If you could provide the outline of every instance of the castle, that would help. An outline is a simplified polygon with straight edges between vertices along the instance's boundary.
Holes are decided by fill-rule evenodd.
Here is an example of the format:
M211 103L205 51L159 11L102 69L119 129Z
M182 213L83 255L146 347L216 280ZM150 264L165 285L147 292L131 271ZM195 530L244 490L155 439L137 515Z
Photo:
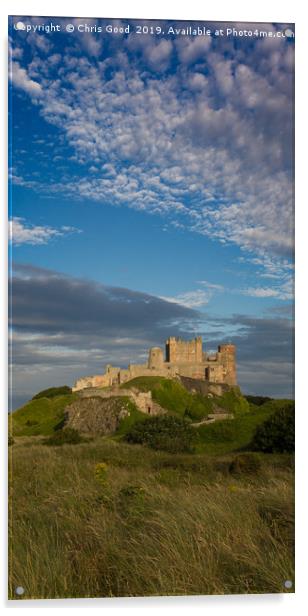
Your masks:
M134 378L141 376L160 376L168 378L184 377L201 380L212 386L212 390L232 387L237 385L235 352L237 348L232 344L220 344L216 353L208 354L203 351L202 338L199 336L189 341L185 341L179 338L169 337L165 345L165 358L161 347L150 347L147 364L131 364L125 369L107 364L105 374L84 377L77 379L72 391L77 391L91 387L107 387L120 385Z

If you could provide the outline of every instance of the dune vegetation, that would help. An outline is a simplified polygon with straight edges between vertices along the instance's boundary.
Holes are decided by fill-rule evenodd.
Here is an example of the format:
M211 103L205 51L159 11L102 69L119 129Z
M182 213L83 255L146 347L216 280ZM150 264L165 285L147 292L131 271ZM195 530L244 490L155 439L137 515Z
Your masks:
M260 406L250 402L249 407L235 412L235 419L192 427L193 419L186 413L188 397L178 412L176 405L156 422L132 408L130 416L124 418L114 435L88 437L70 432L63 423L65 407L77 394L67 394L32 400L10 417L9 478L10 504L9 573L9 596L16 599L15 588L20 585L26 590L22 598L99 597L294 592L294 455L292 451L269 454L254 450L251 445L258 426L262 426L282 408L292 409L292 401L265 400ZM191 435L193 429L196 435L181 451L181 435ZM168 430L177 430L177 438L171 451ZM173 403L170 390L157 394ZM157 429L168 445L165 450L157 438ZM293 582L291 590L284 587L285 579ZM152 386L164 391L162 382ZM137 435L137 441L129 438L132 433ZM144 441L144 433L149 435L150 441Z

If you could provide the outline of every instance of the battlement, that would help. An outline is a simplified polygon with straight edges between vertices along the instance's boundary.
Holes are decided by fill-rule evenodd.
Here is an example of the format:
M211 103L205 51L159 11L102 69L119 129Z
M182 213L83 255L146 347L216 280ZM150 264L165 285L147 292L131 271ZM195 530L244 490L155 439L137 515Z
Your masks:
M226 353L235 354L236 348L234 344L229 343L227 344L223 344L218 346L218 352L222 353Z

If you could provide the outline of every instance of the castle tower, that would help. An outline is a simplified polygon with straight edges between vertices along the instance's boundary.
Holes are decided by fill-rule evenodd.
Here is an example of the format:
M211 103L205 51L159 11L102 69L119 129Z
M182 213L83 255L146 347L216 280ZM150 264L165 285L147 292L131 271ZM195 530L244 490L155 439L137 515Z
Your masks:
M224 344L218 346L218 357L225 372L225 376L224 380L228 385L233 386L237 386L236 363L236 346L232 344Z
M166 361L175 364L195 364L202 363L203 359L202 344L202 339L200 336L188 341L182 340L179 338L169 337L166 342Z
M157 347L153 347L149 350L148 367L149 369L156 370L162 370L164 366L164 361L163 352L161 348Z

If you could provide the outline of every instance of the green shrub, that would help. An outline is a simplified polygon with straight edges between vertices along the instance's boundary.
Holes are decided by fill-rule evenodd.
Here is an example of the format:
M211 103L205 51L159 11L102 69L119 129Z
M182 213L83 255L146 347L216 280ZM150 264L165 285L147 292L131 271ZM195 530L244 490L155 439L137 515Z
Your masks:
M66 444L76 444L87 441L81 436L78 431L72 428L64 428L58 431L48 438L44 440L44 444L51 446L60 446Z
M62 387L57 387L49 388L38 393L31 399L34 400L45 397L46 398L52 398L58 396L70 394L72 393L72 389L70 387L66 386L60 386Z
M155 449L168 451L172 453L185 452L191 452L198 436L196 430L192 428L187 420L174 416L164 415L149 418L145 421L136 423L131 430L127 433L125 438L128 442L133 443L145 444Z
M265 403L270 401L272 398L265 396L257 396L248 395L244 396L249 403L257 406L261 406Z
M264 423L257 427L252 440L250 448L257 451L261 451L269 453L278 453L293 452L295 447L295 409L294 404L288 404L277 411L267 419Z
M231 474L256 474L260 471L261 467L261 462L257 455L252 453L244 453L236 456L232 461L229 466L229 470Z
M14 443L14 439L12 435L8 435L8 446L12 446Z

